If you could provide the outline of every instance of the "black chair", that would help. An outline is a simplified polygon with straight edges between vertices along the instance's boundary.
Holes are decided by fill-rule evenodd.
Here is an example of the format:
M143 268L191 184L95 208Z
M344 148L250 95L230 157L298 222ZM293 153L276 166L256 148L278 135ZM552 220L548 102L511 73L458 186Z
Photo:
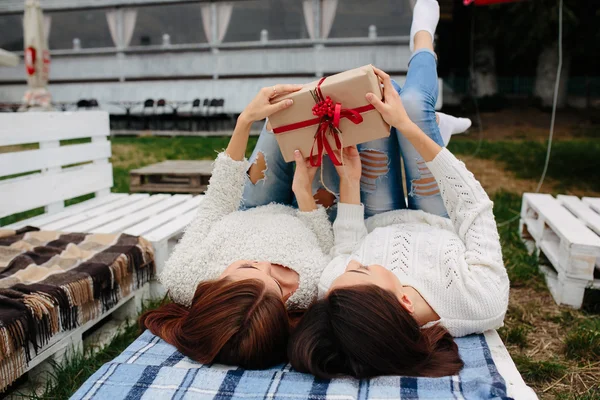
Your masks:
M222 98L218 100L218 106L217 104L218 112L220 113L224 113L224 109L225 99Z
M164 99L160 99L156 102L156 106L155 111L157 129L161 129L160 130L164 129L164 122L167 116L166 113L166 100Z
M88 109L89 107L89 100L84 99L80 99L76 104L78 110L81 109Z
M224 112L225 99L222 98L218 100L216 108L218 121L220 122L221 128L223 130L227 130L235 126L235 121L232 114L228 114Z
M219 126L219 122L221 118L217 112L219 107L220 101L219 99L211 99L209 103L206 117L207 123L207 131L217 130Z
M97 100L95 99L89 99L88 102L88 108L94 109L99 108L99 104Z
M143 105L141 119L142 117L143 125L144 129L146 130L150 129L151 123L154 118L154 105L155 103L153 99L148 99L144 101Z
M193 100L192 105L191 112L194 112L195 108L197 110L200 108L201 104L201 100L197 98Z
M199 125L198 119L202 119L202 110L200 109L201 105L201 100L197 98L192 101L192 105L190 110L188 126L188 130L192 132L193 126L193 125L197 128Z

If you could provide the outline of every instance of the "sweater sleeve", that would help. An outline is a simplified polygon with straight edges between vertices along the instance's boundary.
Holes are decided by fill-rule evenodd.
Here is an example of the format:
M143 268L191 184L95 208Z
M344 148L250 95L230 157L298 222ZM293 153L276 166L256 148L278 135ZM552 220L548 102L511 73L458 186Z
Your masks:
M364 206L343 203L339 203L337 213L336 219L333 225L334 239L334 245L330 253L332 260L326 267L321 275L318 286L319 298L322 298L330 288L334 280L344 272L349 259L352 254L358 247L367 234L367 231L364 220Z
M485 308L485 313L479 313L480 318L501 322L508 305L509 280L503 263L500 240L493 213L493 204L480 184L462 162L458 161L447 149L443 149L433 161L426 163L429 169L436 179L447 211L454 227L455 232L465 246L464 259L469 290L476 291L470 294L472 298L486 299L485 304L473 305L480 309Z
M334 241L334 245L331 251L331 256L336 257L342 255L350 255L358 246L367 234L367 230L364 219L364 206L343 203L339 203L336 219L333 225Z
M169 290L179 286L178 278L183 275L172 272L179 270L182 266L191 263L195 253L191 250L201 242L210 230L213 224L228 214L237 211L241 204L248 163L246 160L236 162L223 152L217 156L207 191L200 204L196 215L192 222L188 225L182 238L176 246L159 277L160 282ZM176 293L170 293L175 302L186 302L188 301L178 301Z
M308 212L297 211L297 216L315 235L318 241L320 247L324 254L328 254L333 246L333 237L332 226L325 208L320 205L316 210Z

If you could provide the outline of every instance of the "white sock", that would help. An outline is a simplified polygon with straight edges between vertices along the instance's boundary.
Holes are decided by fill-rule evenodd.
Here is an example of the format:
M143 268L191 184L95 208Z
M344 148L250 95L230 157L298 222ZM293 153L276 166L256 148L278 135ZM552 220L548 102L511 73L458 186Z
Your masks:
M440 10L438 2L435 0L417 0L413 12L413 17L410 34L410 51L414 53L414 38L417 32L422 31L426 31L430 33L433 42L436 29L440 16Z
M450 140L451 136L455 134L459 134L464 132L471 127L472 123L470 119L466 118L462 118L456 117L439 112L438 111L437 115L439 119L438 126L439 124L439 130L443 140L445 146L447 146Z

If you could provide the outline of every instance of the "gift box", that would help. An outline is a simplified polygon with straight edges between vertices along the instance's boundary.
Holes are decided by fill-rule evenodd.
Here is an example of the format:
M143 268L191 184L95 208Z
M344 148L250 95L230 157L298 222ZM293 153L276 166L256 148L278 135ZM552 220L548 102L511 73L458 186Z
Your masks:
M316 166L320 165L324 154L328 154L334 163L339 166L339 161L331 151L389 136L390 128L366 98L367 93L373 93L381 99L382 95L381 85L370 64L369 65L330 76L304 86L300 91L276 98L274 102L292 98L294 102L291 107L272 115L269 119L285 161L290 162L294 160L294 150L300 150L305 157L311 157L311 163Z

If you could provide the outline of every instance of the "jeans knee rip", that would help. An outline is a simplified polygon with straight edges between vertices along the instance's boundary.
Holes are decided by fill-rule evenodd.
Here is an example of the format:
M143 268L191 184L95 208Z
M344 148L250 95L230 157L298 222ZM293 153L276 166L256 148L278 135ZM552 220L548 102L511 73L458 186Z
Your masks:
M419 178L413 179L411 182L411 190L408 196L415 197L427 197L437 195L440 193L439 188L436 181L434 177L431 173L426 165L425 161L421 159L422 160L417 160L417 164L419 173Z
M252 184L256 185L257 183L262 182L266 180L266 173L268 169L267 161L265 155L261 152L259 152L256 158L252 164L247 172L249 178Z
M376 190L378 179L386 177L389 170L389 158L383 151L374 149L367 149L360 152L360 156L362 165L361 188L362 192L371 193Z

